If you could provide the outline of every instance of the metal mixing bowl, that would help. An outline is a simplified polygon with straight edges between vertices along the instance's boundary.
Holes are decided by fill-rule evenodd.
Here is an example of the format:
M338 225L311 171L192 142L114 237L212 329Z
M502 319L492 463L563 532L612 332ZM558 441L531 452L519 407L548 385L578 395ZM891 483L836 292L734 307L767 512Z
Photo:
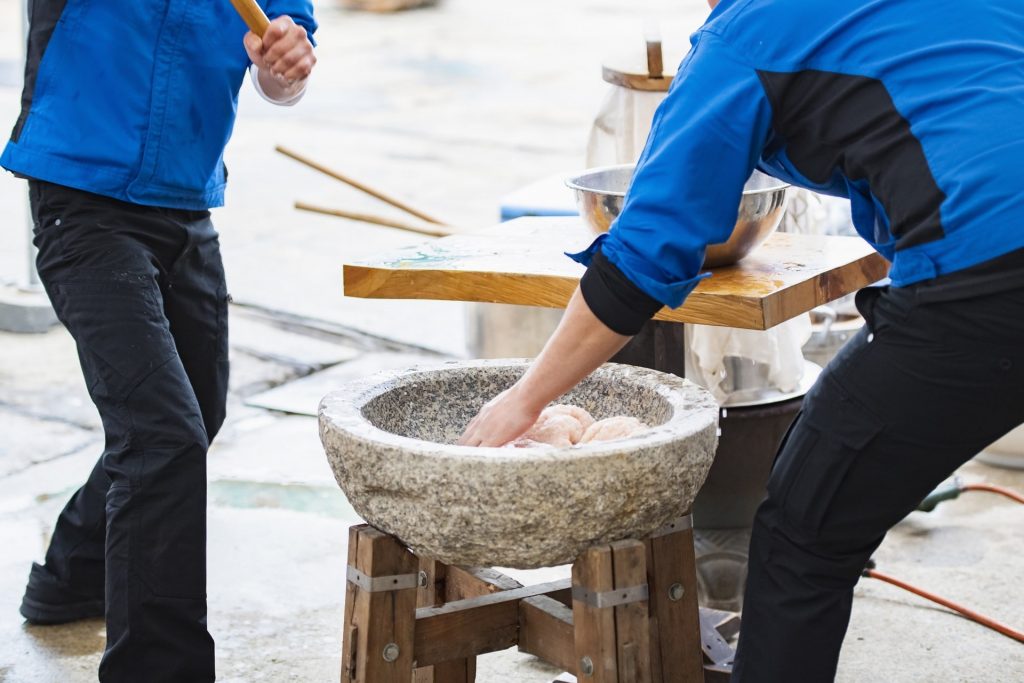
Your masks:
M750 253L778 228L785 212L787 184L755 170L745 186L734 229L727 242L708 246L703 267L712 268L736 263ZM606 232L620 213L636 166L632 164L591 169L567 180L566 184L574 191L579 212L587 224L597 233Z

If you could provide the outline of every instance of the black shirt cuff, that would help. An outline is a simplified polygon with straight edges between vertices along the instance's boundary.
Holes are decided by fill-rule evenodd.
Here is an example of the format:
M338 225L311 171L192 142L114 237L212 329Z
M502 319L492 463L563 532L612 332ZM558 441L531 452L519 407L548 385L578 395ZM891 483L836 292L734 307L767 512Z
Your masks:
M588 306L597 318L611 330L624 336L635 336L644 326L664 305L639 288L599 251L594 254L591 262L580 282L581 293Z

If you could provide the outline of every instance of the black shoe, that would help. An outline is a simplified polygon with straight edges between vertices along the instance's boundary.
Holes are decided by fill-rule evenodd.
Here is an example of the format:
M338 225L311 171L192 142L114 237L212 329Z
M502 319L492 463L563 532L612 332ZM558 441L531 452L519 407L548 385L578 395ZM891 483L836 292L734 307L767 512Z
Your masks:
M30 623L36 625L55 625L79 620L104 616L105 602L103 597L91 597L76 593L55 577L42 565L33 563L27 587L20 610L21 615Z

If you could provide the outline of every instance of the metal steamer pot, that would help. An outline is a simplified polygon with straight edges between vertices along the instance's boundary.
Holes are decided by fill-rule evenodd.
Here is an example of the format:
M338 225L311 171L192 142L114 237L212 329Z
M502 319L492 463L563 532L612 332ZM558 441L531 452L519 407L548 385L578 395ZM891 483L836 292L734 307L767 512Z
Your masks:
M830 305L816 308L811 312L812 324L812 333L810 338L801 349L805 358L823 367L827 366L839 351L864 325L864 319L858 314L840 313L836 307Z
M754 515L764 497L767 482L779 444L801 408L803 396L765 405L723 409L719 424L721 433L715 459L708 476L693 505L699 602L706 607L735 612L741 611L747 573L749 544Z

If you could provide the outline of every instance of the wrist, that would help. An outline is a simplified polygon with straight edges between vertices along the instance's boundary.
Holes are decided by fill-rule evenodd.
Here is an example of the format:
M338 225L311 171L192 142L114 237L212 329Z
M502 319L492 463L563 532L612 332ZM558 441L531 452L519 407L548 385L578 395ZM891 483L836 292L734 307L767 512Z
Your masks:
M532 376L531 368L520 380L509 389L509 397L522 412L536 416L556 397L548 397L541 386L537 385Z
M262 69L254 62L251 67L252 81L258 93L266 100L274 104L285 106L295 105L305 94L308 78L290 82L275 76L267 69Z

